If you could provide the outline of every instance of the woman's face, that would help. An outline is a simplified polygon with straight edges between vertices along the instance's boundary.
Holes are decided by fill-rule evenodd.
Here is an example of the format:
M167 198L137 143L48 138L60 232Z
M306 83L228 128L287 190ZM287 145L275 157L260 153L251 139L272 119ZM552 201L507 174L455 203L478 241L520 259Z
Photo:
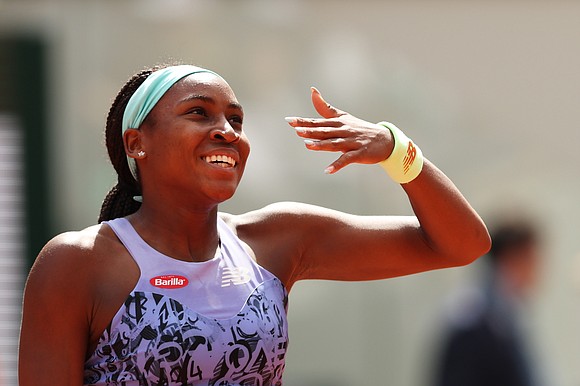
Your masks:
M149 114L140 129L141 144L146 154L145 158L139 160L139 168L145 201L149 192L153 190L164 199L176 199L184 194L188 202L213 205L228 199L233 195L241 179L250 150L249 142L242 128L243 118L243 110L229 85L221 78L213 74L204 72L190 75L184 78L171 87Z

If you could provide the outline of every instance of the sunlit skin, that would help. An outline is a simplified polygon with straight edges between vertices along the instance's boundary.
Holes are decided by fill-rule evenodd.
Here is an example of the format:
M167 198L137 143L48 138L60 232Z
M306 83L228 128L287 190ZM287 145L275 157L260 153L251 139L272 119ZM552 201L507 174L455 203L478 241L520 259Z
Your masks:
M253 259L280 279L289 292L296 281L308 279L361 280L382 279L470 263L489 249L489 236L483 222L452 182L427 159L418 178L402 186L413 208L415 216L359 216L317 206L293 202L276 203L250 212L236 215L218 212L218 205L235 194L251 148L243 130L243 112L232 90L224 80L210 73L197 73L180 80L164 95L138 130L128 129L124 137L126 153L137 160L143 199L142 207L128 218L141 237L155 249L175 259L199 262L213 258L218 245L217 220L219 215L238 236ZM93 352L100 337L137 282L140 272L134 260L107 225L99 224L80 231L63 233L50 241L41 252L30 274L26 287L20 357L20 381L22 386L82 385L84 360ZM387 158L393 149L393 137L385 128L353 116L328 104L314 88L310 98L320 118L294 118L289 122L300 138L308 140L306 149L337 152L337 158L326 171L333 174L352 163L373 164ZM226 162L213 163L211 156L226 156Z

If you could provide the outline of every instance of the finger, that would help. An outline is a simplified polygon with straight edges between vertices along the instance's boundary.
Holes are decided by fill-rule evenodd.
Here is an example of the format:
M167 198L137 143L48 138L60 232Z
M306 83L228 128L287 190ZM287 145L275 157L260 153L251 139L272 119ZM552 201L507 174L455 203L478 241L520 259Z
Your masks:
M323 139L319 140L305 139L304 142L306 147L310 150L317 151L340 152L348 152L360 148L360 144L350 139L344 138L334 138L330 139Z
M350 164L355 163L359 156L359 151L356 150L344 153L336 160L332 163L325 169L325 173L329 174L333 174L337 172L346 166Z
M348 128L321 127L295 127L296 134L303 138L307 138L317 140L321 140L342 139L351 137L352 135Z
M291 117L286 117L285 120L292 126L296 128L301 127L328 127L335 128L339 127L344 124L339 121L330 119L322 118L313 118Z
M324 100L321 94L315 87L311 87L311 97L313 105L315 109L322 117L327 118L335 118L341 116L346 113L334 107L328 103Z

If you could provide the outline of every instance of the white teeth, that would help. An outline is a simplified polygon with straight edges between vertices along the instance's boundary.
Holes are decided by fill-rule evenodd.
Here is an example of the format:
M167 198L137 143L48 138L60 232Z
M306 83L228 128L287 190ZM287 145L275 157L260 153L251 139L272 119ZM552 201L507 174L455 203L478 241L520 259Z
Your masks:
M234 167L236 163L232 157L224 155L212 155L210 156L206 156L205 155L204 160L209 163L215 163L220 166L225 168L228 167Z

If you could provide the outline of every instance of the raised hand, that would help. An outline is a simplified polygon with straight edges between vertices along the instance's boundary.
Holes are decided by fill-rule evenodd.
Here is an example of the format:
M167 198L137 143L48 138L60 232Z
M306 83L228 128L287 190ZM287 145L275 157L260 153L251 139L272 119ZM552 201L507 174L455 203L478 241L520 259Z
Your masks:
M309 150L339 152L343 154L325 169L325 173L332 174L352 163L373 164L385 160L392 152L394 144L391 132L383 126L365 121L334 107L325 101L320 93L316 88L312 87L311 95L313 106L322 118L313 118L291 117L286 118L289 124L296 129L296 133L303 138L306 146Z

